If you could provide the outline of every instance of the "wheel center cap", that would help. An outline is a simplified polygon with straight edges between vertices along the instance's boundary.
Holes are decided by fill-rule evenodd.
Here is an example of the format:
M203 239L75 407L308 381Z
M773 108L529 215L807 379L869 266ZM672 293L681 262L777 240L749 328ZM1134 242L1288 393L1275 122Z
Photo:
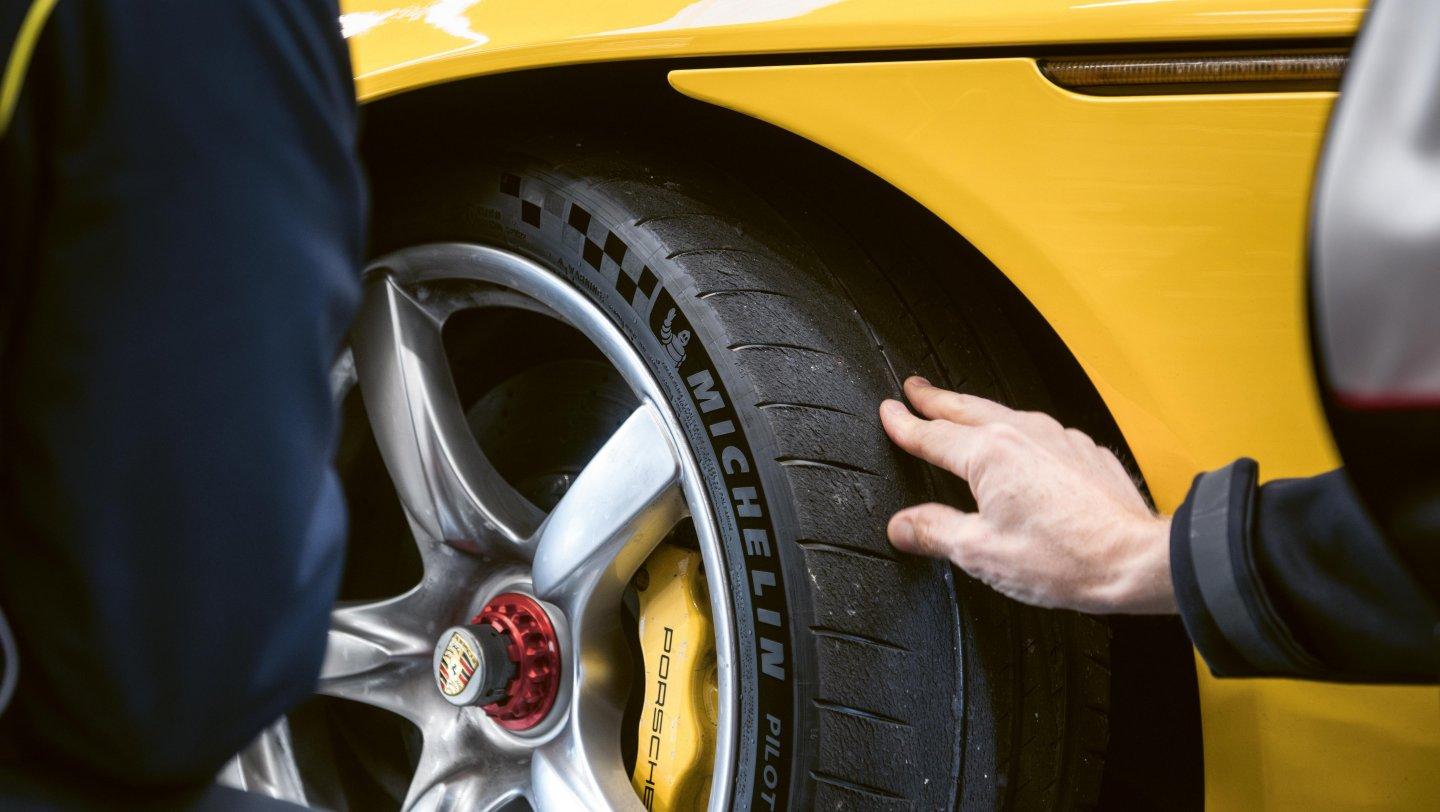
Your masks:
M492 599L467 625L451 627L441 634L433 656L434 676L442 696L456 706L478 705L502 727L512 730L525 730L536 726L552 708L559 690L561 676L559 647L555 629L544 607L534 599L521 593L505 593Z
M513 679L515 667L508 657L509 640L502 633L489 625L474 624L449 628L441 636L434 653L434 670L437 686L448 701L456 705L487 705L504 699L509 682Z

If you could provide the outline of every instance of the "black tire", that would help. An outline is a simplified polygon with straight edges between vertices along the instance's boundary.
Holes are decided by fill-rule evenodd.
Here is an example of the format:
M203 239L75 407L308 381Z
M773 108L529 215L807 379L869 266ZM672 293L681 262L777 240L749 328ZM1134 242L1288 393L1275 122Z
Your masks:
M1107 630L1089 618L1019 607L943 564L895 555L884 537L887 518L901 506L932 499L963 500L954 483L893 449L880 430L875 409L910 372L1005 400L1045 391L1039 373L982 288L957 299L943 286L884 272L818 216L797 215L803 200L770 201L727 174L684 163L646 164L622 151L571 144L561 148L528 146L525 155L451 164L376 168L375 254L436 240L474 242L515 250L557 271L598 303L626 331L668 393L703 469L719 514L739 637L740 725L736 806L763 809L1081 808L1093 805L1099 788L1108 704ZM660 337L691 334L683 356L671 355Z

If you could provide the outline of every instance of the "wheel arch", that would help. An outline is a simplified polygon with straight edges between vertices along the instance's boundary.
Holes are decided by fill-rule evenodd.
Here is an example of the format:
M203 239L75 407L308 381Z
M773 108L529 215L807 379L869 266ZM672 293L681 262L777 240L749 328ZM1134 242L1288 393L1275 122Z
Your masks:
M974 243L905 191L841 153L775 125L739 112L682 96L671 86L669 77L682 63L659 61L572 65L466 78L420 88L368 102L363 106L362 151L371 176L419 161L434 160L436 149L461 149L456 140L468 140L470 150L519 144L528 137L560 131L582 138L615 140L636 137L641 143L658 141L655 131L636 122L639 115L672 116L664 135L672 148L723 149L748 155L743 171L753 182L784 175L790 181L823 179L836 184L831 210L877 209L904 217L913 237L956 252L966 265L980 270L989 278L1035 358L1059 390L1071 418L1123 453L1132 464L1123 434L1084 368L1034 303L1019 290L1010 274L975 247ZM884 235L868 231L855 235L863 243L886 239ZM542 108L533 101L542 92L548 98Z

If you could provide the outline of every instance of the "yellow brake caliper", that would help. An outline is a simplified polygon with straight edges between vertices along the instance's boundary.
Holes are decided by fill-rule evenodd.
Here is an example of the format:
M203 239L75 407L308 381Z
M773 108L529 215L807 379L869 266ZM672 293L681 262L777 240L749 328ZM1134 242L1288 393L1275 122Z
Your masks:
M716 738L717 694L715 646L708 591L700 553L664 543L653 552L635 581L639 602L639 639L645 664L645 691L639 726L633 785L648 810L703 810L708 801Z

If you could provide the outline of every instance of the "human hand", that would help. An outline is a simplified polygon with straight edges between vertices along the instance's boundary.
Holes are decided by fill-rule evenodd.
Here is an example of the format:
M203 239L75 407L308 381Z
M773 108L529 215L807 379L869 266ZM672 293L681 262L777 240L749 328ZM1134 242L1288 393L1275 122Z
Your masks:
M924 504L900 510L889 522L888 534L893 546L902 551L948 560L1001 593L1026 604L1096 613L1174 613L1176 608L1169 563L1169 518L1154 515L1115 455L1078 430L1065 428L1047 414L1015 411L993 401L936 388L919 376L905 381L905 396L926 420L915 416L898 401L886 400L879 409L886 433L902 449L967 480L979 510L972 514L941 504Z

